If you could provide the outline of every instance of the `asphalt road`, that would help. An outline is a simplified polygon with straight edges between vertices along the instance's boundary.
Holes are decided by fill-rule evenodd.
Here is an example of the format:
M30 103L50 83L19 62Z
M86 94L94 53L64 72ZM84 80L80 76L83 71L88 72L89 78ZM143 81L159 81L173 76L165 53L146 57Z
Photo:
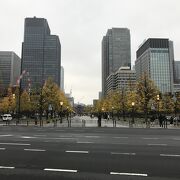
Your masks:
M180 180L180 130L166 129L140 129L118 128L56 128L24 127L8 126L6 127L0 127L0 180L24 180L22 179L31 180L96 180L117 180L121 179L136 180L142 179L153 180Z

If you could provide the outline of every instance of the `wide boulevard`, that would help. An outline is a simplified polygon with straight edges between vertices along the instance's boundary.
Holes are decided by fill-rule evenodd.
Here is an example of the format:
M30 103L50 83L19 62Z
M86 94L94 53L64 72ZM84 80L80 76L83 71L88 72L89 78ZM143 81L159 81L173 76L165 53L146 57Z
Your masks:
M0 126L0 180L24 180L22 179L31 180L104 180L117 180L121 179L136 180L144 179L151 180L180 180L180 130L176 129L164 129L156 128L152 129L118 128L84 128L40 127L4 126Z

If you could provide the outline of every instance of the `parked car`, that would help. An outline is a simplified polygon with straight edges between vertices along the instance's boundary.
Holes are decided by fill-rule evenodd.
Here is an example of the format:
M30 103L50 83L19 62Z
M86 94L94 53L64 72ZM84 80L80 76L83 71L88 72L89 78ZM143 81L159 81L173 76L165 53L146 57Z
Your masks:
M12 119L12 118L11 114L3 114L2 116L2 120L5 121L11 121Z

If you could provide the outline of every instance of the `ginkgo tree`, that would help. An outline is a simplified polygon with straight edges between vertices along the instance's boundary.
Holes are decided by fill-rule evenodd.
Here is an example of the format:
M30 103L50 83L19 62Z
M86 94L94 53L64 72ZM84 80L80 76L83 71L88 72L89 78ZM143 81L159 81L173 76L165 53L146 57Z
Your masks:
M155 98L156 98L157 94L159 94L159 92L153 81L148 77L146 73L140 78L140 79L137 83L136 91L138 96L137 106L139 107L139 111L145 112L144 113L145 117L145 121L147 125L148 119L147 114L148 116L148 111L150 110L151 106L150 102Z
M0 104L0 108L3 113L14 113L16 108L16 103L15 94L12 93L12 88L10 87L9 86L7 96L3 98L1 103Z

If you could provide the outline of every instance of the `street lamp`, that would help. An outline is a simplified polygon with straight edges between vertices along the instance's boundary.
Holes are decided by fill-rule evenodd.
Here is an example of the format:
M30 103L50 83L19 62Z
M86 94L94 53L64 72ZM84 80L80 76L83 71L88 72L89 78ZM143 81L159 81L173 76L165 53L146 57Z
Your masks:
M157 105L158 115L158 119L159 117L159 105L160 97L158 93L156 98L157 100Z
M14 93L12 96L13 100L14 101L15 101L16 97ZM16 101L15 103L15 107L16 107ZM14 113L15 111L15 110L14 108ZM13 101L13 103L14 103L14 102Z
M135 102L133 102L131 103L132 107L132 120L131 125L135 124L134 123L134 110Z
M68 127L70 127L69 116L69 106L67 106L67 108L66 112L67 110L66 114L68 123Z
M114 111L114 107L112 105L112 115L113 127L116 127L116 120L115 122L113 111Z
M177 98L175 94L174 94L173 98L174 102L174 114L176 118L176 110L177 106L176 108L177 104Z
M61 101L60 103L61 109L61 110L60 117L61 115L60 123L62 123L62 111L63 101Z

